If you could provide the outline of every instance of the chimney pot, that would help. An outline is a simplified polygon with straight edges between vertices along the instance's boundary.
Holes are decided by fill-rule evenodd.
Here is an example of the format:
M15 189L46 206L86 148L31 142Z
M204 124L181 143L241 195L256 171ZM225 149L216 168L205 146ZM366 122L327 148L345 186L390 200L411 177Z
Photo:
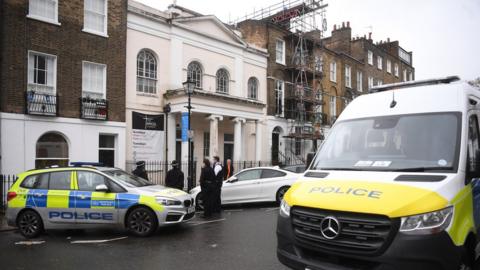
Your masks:
M369 32L369 40L373 39L372 38L372 32Z
M342 22L342 28L345 28L345 22Z
M334 29L332 30L336 30L337 28L336 24L334 24Z
M350 23L351 22L347 21L347 27L350 28Z
M390 38L388 36L387 41L388 42L390 42Z

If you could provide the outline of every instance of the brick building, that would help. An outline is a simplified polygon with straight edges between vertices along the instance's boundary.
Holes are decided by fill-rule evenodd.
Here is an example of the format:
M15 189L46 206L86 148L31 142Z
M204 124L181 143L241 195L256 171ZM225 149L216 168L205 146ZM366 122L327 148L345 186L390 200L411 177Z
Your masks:
M249 19L239 22L236 26L246 41L269 51L267 74L267 134L271 134L269 141L270 155L274 163L293 159L305 161L305 154L314 150L347 104L358 95L368 93L368 89L376 85L411 80L415 77L412 62L412 53L404 50L397 41L389 41L374 43L371 37L352 38L352 31L349 22L334 27L330 37L321 38L321 33L317 30L304 33L305 50L309 54L303 59L302 74L299 69L298 49L299 34L288 30L285 24L278 24L272 21L272 16L261 19ZM298 121L298 95L293 94L298 90L298 75L303 74L309 82L309 86L303 89L301 99L304 118L301 127L295 126L295 122Z
M1 4L0 77L0 128L1 168L2 173L18 173L24 170L53 164L64 165L71 161L100 161L113 166L123 167L125 162L125 76L127 1L87 0L62 1L54 0L4 0Z

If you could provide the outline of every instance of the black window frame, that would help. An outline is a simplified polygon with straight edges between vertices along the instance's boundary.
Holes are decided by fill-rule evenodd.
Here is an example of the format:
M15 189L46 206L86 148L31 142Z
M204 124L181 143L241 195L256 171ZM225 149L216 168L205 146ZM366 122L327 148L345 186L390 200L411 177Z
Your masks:
M261 178L262 179L267 179L272 178L283 177L287 175L287 173L277 170L273 169L262 169ZM270 172L268 171L274 172L280 174L282 174L278 176L264 177L265 172Z

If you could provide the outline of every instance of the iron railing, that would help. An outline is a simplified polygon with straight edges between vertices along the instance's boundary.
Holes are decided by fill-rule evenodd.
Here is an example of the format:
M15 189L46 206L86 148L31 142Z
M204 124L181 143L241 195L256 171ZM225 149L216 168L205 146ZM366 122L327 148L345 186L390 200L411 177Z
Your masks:
M81 99L80 97L81 118L85 119L98 120L107 120L108 118L108 101L104 99L96 99L88 97L82 97Z
M148 178L149 181L155 184L161 185L165 185L165 181L166 173L172 168L171 161L167 162L159 160L154 160L152 161L145 161L145 168L147 172ZM184 188L186 189L188 186L187 178L188 174L188 162L180 162L180 168L184 175ZM126 161L126 171L131 173L136 167L136 161ZM197 164L198 163L194 162L193 167L193 175L194 183L196 183L196 172Z
M28 91L25 93L26 107L26 114L37 115L53 116L57 116L58 112L58 97L57 95L38 92L32 91Z
M0 212L2 212L6 210L7 204L7 195L8 191L15 181L16 181L17 177L14 175L6 175L0 174Z

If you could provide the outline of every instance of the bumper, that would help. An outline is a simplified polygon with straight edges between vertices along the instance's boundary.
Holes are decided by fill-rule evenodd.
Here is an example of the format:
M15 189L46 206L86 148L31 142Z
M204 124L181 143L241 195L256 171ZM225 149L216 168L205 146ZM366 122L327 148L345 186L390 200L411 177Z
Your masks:
M462 248L455 246L446 232L443 232L435 235L421 236L415 236L398 233L397 234L390 245L381 255L373 257L350 255L343 253L331 253L323 250L317 250L313 247L307 247L299 245L295 240L290 219L279 216L277 227L277 235L278 241L277 254L278 260L293 269L332 270L347 270L351 269L360 270L401 270L405 269L414 270L445 270L458 269L460 262Z
M163 211L161 212L156 212L157 217L159 225L159 226L163 226L177 224L186 222L193 219L195 215L195 206L194 206L187 207L165 207Z

